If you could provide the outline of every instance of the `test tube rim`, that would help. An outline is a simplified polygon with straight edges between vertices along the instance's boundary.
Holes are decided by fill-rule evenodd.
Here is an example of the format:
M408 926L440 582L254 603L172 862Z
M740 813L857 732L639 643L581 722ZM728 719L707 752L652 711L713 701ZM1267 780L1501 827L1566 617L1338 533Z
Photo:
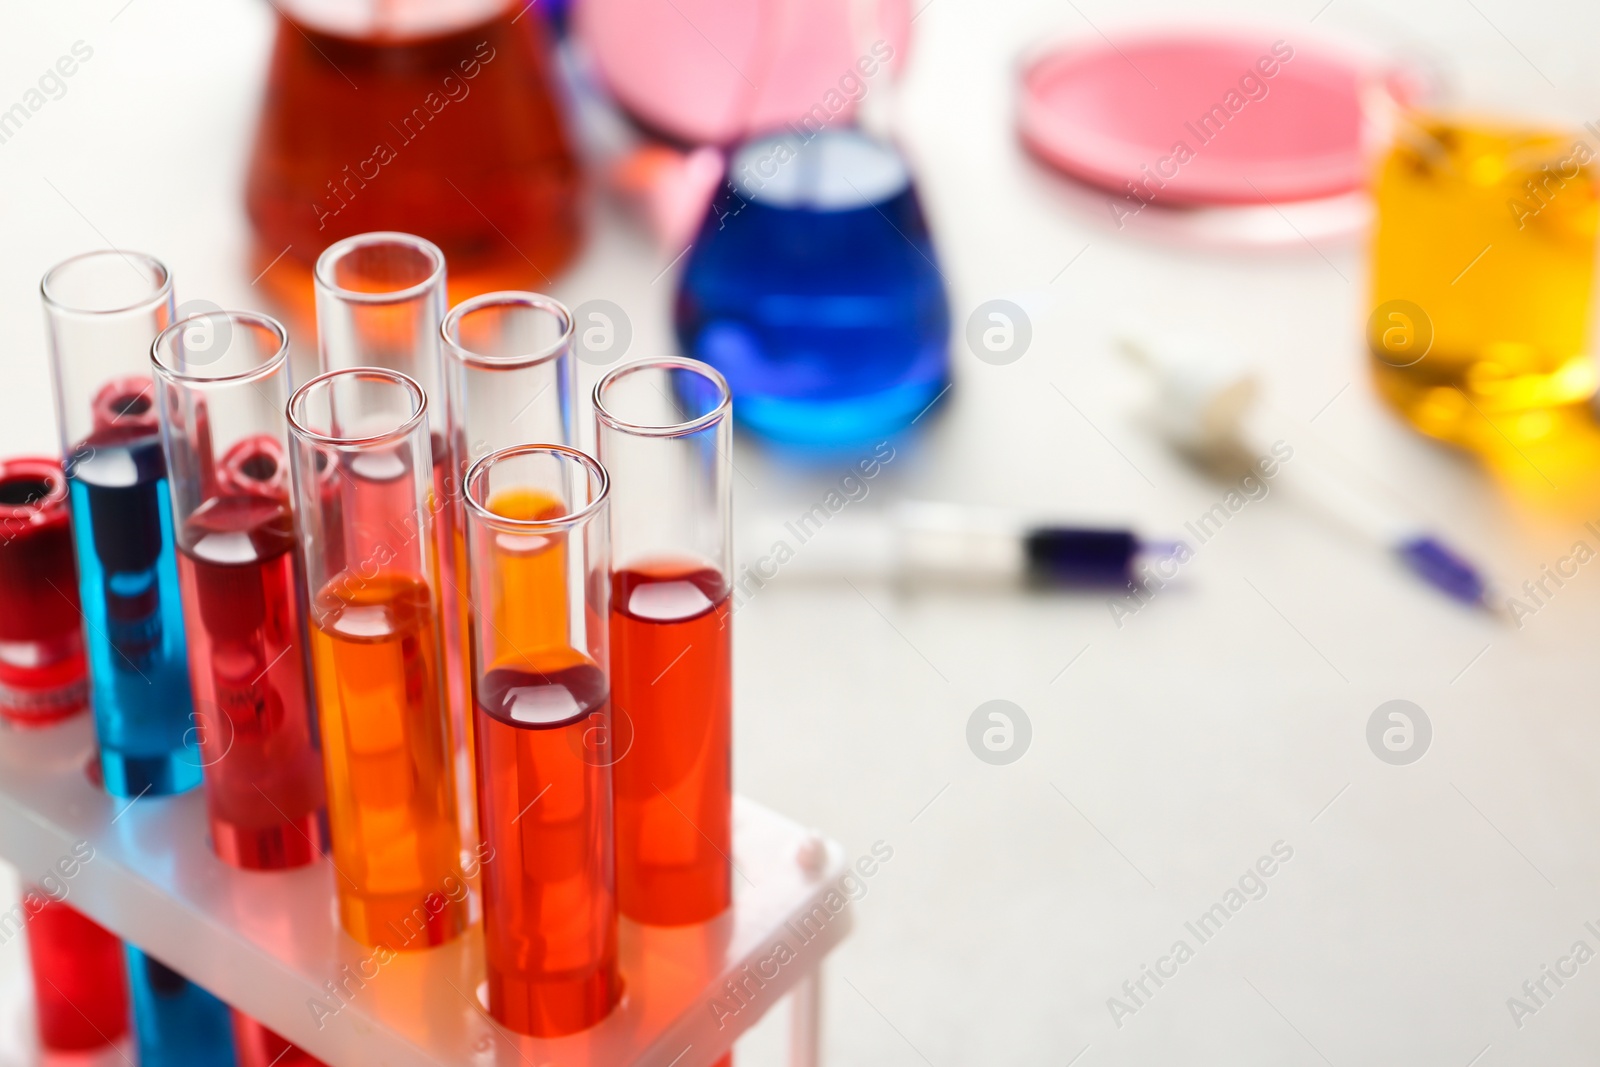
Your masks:
M215 311L196 312L170 324L160 332L152 343L150 355L156 377L164 381L202 388L215 385L244 384L265 378L276 372L288 358L290 341L287 329L281 321L264 313L236 310L220 309ZM264 327L278 339L278 345L272 354L252 368L229 375L213 376L196 375L177 370L164 363L159 355L168 336L177 336L188 325L198 320L219 317L235 322L243 322Z
M341 239L328 246L318 257L313 274L316 287L345 302L370 305L403 304L425 294L443 282L447 267L443 252L437 245L425 238L401 231L371 231ZM422 253L430 259L433 267L424 279L403 289L375 293L352 290L339 285L331 278L331 264L351 250L385 243L402 244Z
M414 432L427 418L428 404L426 393L416 380L401 372L386 368L359 366L334 369L318 374L296 389L287 402L285 412L293 433L306 440L336 449L366 447L402 440ZM389 381L402 386L413 399L414 409L406 419L391 430L363 437L347 437L328 434L307 426L297 414L297 407L302 406L312 390L333 377L356 376Z
M604 465L591 455L571 446L556 444L526 443L504 447L482 456L471 465L466 476L462 495L469 513L474 519L496 530L520 534L561 532L579 526L600 512L609 501L610 477ZM575 460L586 469L596 487L589 502L579 509L554 519L517 519L497 514L476 498L475 488L495 463L534 453L562 455Z
M451 357L468 366L492 370L513 370L526 369L559 358L570 346L576 328L571 312L564 303L546 295L530 291L502 290L483 294L465 300L450 309L440 323L439 329L441 340ZM451 333L466 315L492 305L512 305L519 305L553 313L563 325L561 335L555 342L535 352L510 356L491 356L465 347Z
M45 272L40 283L41 297L47 306L64 313L85 316L106 316L126 314L166 303L171 298L173 283L172 273L162 261L151 255L133 250L106 248L77 254L56 263ZM78 306L57 298L51 291L51 282L65 269L79 265L85 261L113 254L126 261L137 259L153 270L156 281L154 289L148 296L124 305L107 308L90 308Z
M607 428L640 437L669 438L688 436L715 425L727 417L731 411L732 401L731 390L724 376L712 366L701 361L679 356L663 356L633 361L612 369L596 382L592 394L592 402L596 419ZM720 400L709 412L685 422L665 425L641 424L622 419L606 409L601 394L611 383L629 375L651 369L680 369L697 373L711 381L719 390Z
M45 456L24 455L0 458L0 483L18 474L47 482L51 488L47 495L28 504L7 504L0 501L0 518L28 521L38 521L47 515L51 509L67 503L69 493L67 479L59 461Z

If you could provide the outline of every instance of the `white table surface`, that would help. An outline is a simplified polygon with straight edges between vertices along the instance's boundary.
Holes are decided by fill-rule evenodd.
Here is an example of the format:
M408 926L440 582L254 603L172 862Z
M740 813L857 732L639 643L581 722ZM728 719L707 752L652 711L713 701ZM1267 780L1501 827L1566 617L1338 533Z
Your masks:
M1518 1028L1506 1000L1600 926L1600 722L1593 713L1600 566L1585 567L1518 631L1452 608L1276 492L1242 510L1152 604L1118 628L1103 596L925 593L775 581L738 613L736 771L740 792L837 836L854 855L883 840L895 850L857 906L857 930L829 967L825 1043L830 1064L1561 1064L1586 1062L1600 1021L1600 962L1589 962ZM1030 309L1033 346L1011 366L981 364L957 339L951 398L873 483L863 509L899 496L930 497L1134 523L1153 534L1178 533L1225 492L1168 455L1138 421L1139 381L1107 345L1118 323L1140 322L1228 338L1264 370L1270 403L1298 454L1344 465L1452 534L1513 588L1565 553L1600 510L1592 479L1564 471L1555 490L1512 462L1498 476L1407 431L1373 399L1360 349L1365 260L1359 237L1251 251L1181 247L1136 227L1119 233L1020 153L1009 125L1012 63L1018 52L1056 34L1089 35L1184 8L1103 0L931 0L922 16L894 122L919 170L959 325L982 300L1007 297ZM0 453L54 448L36 283L54 260L110 242L155 252L173 266L181 295L252 305L239 191L270 26L266 4L236 0L91 0L13 6L0 39L0 104L9 104L79 38L95 56L0 152L0 319L10 340L0 375ZM1341 29L1379 36L1403 52L1417 42L1510 94L1582 81L1600 11L1546 1L1438 0L1383 13L1352 0L1210 5L1274 27L1265 40ZM672 256L604 210L583 259L556 287L563 300L613 299L633 317L636 354L666 350L671 275L650 284ZM799 471L743 439L737 505L746 514L799 515L844 473L845 462ZM1423 706L1435 727L1430 751L1410 767L1380 763L1364 738L1374 708L1399 697ZM1009 767L980 763L964 740L969 714L996 697L1017 702L1033 723L1031 748ZM1280 840L1294 856L1203 946L1184 929ZM1181 937L1197 951L1135 1014L1115 1024L1106 1002ZM740 1053L746 1065L781 1063L781 1024L763 1026ZM742 522L742 548L760 554L778 531ZM0 948L0 983L20 981L18 942Z

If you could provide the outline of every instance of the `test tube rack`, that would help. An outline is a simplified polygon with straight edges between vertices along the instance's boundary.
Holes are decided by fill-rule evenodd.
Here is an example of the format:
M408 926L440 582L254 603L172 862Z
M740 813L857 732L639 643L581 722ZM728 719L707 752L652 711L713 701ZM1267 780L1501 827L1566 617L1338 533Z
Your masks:
M333 1067L577 1067L711 1067L742 1033L792 992L791 1064L815 1067L818 1055L819 981L821 961L848 933L853 919L837 882L848 870L842 847L753 802L738 797L734 815L735 904L729 913L708 925L651 929L622 920L620 935L621 966L627 983L622 1004L597 1027L565 1038L537 1039L513 1035L490 1020L479 998L482 963L481 923L449 946L415 952L376 954L340 932L335 913L335 872L328 859L292 872L245 872L225 866L209 851L203 798L197 791L174 797L112 798L94 785L86 774L94 739L87 715L50 729L0 732L0 854L28 881L38 881L85 840L95 849L91 859L54 875L72 905Z

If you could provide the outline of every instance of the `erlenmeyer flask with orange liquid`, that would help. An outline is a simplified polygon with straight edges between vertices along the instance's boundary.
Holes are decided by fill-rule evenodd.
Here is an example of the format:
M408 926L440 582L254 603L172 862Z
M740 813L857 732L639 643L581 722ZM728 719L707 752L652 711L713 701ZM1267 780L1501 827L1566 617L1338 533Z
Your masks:
M487 290L541 288L575 254L580 238L580 175L556 100L548 35L540 15L514 0L277 0L278 27L246 191L246 205L256 236L254 269L290 316L311 320L312 270L320 251L339 239L374 230L403 230L427 237L443 249L450 264L451 302Z

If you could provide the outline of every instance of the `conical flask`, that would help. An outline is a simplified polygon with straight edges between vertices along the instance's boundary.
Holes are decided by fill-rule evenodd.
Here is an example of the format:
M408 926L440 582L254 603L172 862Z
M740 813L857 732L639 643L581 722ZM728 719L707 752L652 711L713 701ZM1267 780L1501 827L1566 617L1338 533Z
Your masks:
M580 234L580 177L555 93L552 56L543 19L522 4L500 0L285 0L274 5L278 24L254 151L246 183L246 206L256 234L254 271L290 317L309 324L312 298L311 271L321 250L344 237L377 230L403 230L424 236L441 247L450 261L451 302L493 289L543 289L576 251Z

